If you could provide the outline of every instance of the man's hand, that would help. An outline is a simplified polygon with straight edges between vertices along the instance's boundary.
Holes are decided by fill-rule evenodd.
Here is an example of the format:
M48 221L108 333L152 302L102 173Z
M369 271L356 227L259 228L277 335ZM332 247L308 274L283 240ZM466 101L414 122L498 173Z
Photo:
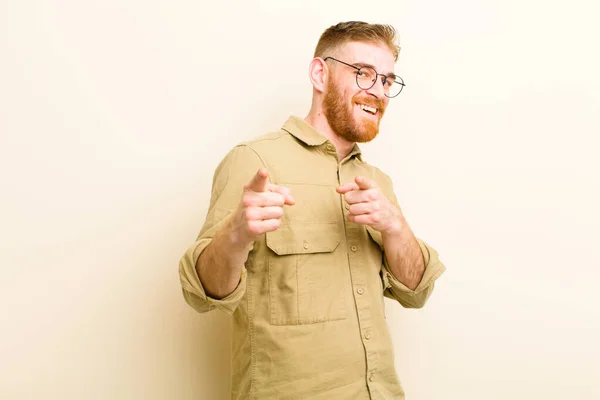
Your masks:
M392 233L400 231L402 227L404 218L400 209L387 199L375 182L361 176L356 176L355 182L345 184L336 188L337 192L344 195L344 199L349 206L347 218L350 221L359 224L367 225L378 231L385 233Z
M238 240L243 243L250 243L263 233L273 231L279 228L283 214L283 205L294 205L294 200L288 188L268 183L268 172L265 168L261 168L247 185L245 185L240 205L231 222L231 227Z

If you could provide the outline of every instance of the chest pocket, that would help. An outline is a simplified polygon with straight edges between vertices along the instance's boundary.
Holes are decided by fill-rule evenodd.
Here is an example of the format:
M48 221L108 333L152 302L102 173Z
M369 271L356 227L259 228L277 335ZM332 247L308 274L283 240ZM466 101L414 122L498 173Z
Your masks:
M266 233L266 244L270 251L268 258L270 324L275 325L298 325L316 323L346 318L343 271L346 264L343 259L344 252L336 251L339 246L341 238L340 229L336 223L308 223L294 222L281 226L278 230Z

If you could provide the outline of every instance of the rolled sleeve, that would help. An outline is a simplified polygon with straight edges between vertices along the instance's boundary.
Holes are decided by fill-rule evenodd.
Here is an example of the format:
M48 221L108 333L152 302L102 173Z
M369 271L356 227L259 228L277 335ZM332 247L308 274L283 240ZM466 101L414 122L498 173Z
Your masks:
M408 308L422 308L433 291L435 280L440 277L446 268L439 259L438 254L435 250L421 239L417 239L423 256L425 270L422 278L418 286L413 290L409 288L397 279L395 277L391 271L386 258L384 257L382 276L384 283L385 290L384 294L385 296L396 300L404 306Z
M384 252L382 269L381 273L384 287L384 296L396 300L405 307L410 308L422 308L433 291L435 281L439 278L446 269L440 260L436 251L429 245L421 239L416 238L422 253L425 268L424 273L418 285L413 291L397 279L392 273L387 260L380 233L375 233L371 230L372 236ZM383 192L394 205L401 209L394 191L393 184L389 176L379 170L379 184Z
M214 309L218 309L230 315L234 312L245 293L247 272L245 266L242 270L240 281L234 291L222 299L216 299L207 295L200 280L196 270L196 264L199 257L202 252L210 242L210 237L196 241L186 252L180 261L180 269L179 273L184 299L192 308L201 313L207 312Z
M245 265L242 269L239 283L234 291L222 299L216 299L207 295L197 273L196 266L199 257L218 231L223 228L224 224L238 206L242 198L243 186L250 181L258 169L264 167L264 164L256 152L248 146L243 144L235 147L227 154L216 169L214 174L209 209L201 230L196 240L186 251L181 258L179 264L179 273L184 299L192 308L201 313L219 309L231 315L235 310L244 296L246 291L247 271Z

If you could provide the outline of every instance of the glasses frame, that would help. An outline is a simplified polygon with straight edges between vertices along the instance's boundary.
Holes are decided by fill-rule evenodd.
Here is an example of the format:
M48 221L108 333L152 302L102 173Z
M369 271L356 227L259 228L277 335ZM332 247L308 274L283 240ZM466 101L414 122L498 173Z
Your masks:
M363 90L368 90L372 88L376 83L378 81L377 77L380 76L382 77L382 83L384 86L389 78L388 76L378 73L374 68L370 67L358 67L354 65L345 62L329 56L328 56L323 59L325 62L329 59L333 60L348 66L352 68L356 69L356 83L359 88ZM358 83L358 79L359 75L358 74L362 68L369 68L375 72L376 76L372 84L368 88L364 88ZM384 95L389 98L394 98L398 96L402 91L406 85L405 85L404 81L401 77L396 75L395 80L394 78L394 83L400 85L400 90L396 95L392 96L387 95L384 91Z

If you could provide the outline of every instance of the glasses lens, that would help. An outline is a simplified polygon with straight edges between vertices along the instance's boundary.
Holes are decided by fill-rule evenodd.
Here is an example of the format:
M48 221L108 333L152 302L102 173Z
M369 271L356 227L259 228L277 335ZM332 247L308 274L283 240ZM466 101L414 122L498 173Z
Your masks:
M404 84L403 80L399 77L397 77L395 81L391 79L387 79L386 85L384 85L385 91L386 96L392 98L392 97L396 97L402 90L404 86Z
M374 84L377 76L376 72L372 68L366 67L362 67L357 73L357 83L360 88L364 90L370 89Z

